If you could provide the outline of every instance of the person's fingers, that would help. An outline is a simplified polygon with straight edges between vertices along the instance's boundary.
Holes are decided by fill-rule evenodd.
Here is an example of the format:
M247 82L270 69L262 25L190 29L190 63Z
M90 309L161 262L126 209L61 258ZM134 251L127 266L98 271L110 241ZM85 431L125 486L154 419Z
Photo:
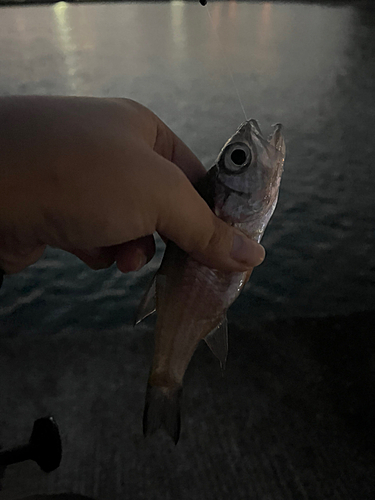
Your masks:
M69 252L76 256L92 269L96 270L109 268L115 261L119 270L124 273L138 270L146 264L153 256L155 252L155 244L153 236L151 235L121 244L108 247L101 247L88 250L76 249L70 249Z
M200 262L210 267L228 271L242 271L258 265L263 261L265 254L263 247L243 234L240 230L234 228L216 217L205 202L197 192L184 174L171 163L160 157L155 158L156 167L160 168L160 172L164 171L164 177L166 181L163 186L166 192L160 193L155 202L158 207L157 230L160 234L170 239Z
M155 243L153 235L148 235L150 236L143 237L136 240L133 240L118 246L118 249L116 253L116 264L119 270L125 273L138 270L140 269L151 260L155 253Z
M4 253L0 255L0 268L7 274L14 274L19 272L38 261L43 254L46 247L46 245L41 245L36 247L31 250L24 250L20 252L8 253Z
M157 133L154 147L154 151L179 167L185 174L192 184L193 184L206 174L206 170L200 161L185 143L163 122L157 117Z
M156 153L177 165L185 174L193 184L200 178L205 175L206 171L203 165L190 149L161 119L149 109L138 102L127 99L117 100L121 107L126 109L126 115L132 118L133 131L137 131L138 138L143 137L147 143Z
M66 250L70 253L76 256L92 269L96 270L105 269L111 266L115 262L115 258L116 250L114 247L102 247L88 250L76 249L72 249Z

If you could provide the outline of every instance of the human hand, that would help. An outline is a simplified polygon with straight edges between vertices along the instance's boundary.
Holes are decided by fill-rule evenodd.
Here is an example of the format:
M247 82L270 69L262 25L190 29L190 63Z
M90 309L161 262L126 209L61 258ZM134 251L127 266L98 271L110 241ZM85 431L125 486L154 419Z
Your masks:
M205 174L205 169L188 147L152 112L136 102L126 99L77 98L61 97L20 97L0 97L0 266L7 274L16 273L39 259L47 245L63 249L74 254L94 269L106 268L115 262L122 272L138 270L151 259L155 251L153 234L156 230L164 239L170 239L196 259L207 266L228 271L242 271L260 264L265 256L262 247L216 217L191 185Z

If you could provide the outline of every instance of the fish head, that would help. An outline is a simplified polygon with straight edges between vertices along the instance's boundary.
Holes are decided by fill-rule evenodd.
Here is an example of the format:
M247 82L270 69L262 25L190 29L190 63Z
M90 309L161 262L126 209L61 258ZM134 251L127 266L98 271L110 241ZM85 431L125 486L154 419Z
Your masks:
M236 132L227 142L220 152L215 164L216 172L216 180L214 206L214 210L217 216L231 224L244 223L260 218L267 214L271 216L276 205L285 156L285 143L281 132L282 126L278 124L274 126L274 133L268 139L264 138L256 120L252 119L243 123Z

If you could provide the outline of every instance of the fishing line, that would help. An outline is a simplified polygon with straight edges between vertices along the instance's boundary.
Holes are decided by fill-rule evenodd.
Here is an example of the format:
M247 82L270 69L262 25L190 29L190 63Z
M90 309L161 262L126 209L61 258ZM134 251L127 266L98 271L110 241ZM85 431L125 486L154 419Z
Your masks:
M209 17L212 28L217 38L219 46L221 50L223 59L228 71L234 86L240 105L246 121L248 121L247 115L241 98L236 84L234 78L233 73L228 62L227 56L225 50L218 33L214 25L213 20L210 13L208 4L205 6Z

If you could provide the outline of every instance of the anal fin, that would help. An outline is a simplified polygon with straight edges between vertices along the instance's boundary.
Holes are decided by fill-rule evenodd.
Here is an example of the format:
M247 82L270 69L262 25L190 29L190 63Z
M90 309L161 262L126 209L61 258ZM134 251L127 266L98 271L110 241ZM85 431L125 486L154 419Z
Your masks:
M228 327L226 314L221 323L210 332L204 339L206 343L210 349L220 362L220 366L224 371L228 352Z

